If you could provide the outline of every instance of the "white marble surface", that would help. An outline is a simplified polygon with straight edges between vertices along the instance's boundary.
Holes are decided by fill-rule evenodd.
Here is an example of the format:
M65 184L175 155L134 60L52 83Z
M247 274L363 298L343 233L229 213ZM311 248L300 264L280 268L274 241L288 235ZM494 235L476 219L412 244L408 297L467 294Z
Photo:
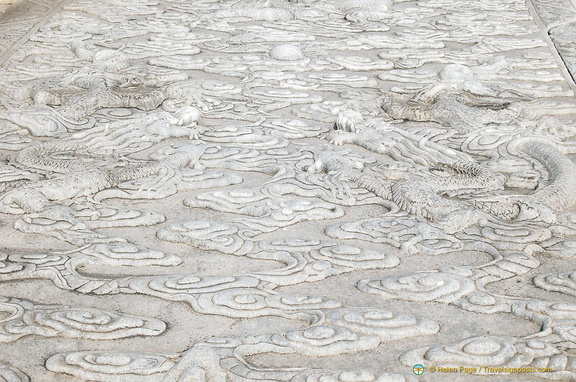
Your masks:
M576 11L570 1L477 0L381 1L372 0L128 1L61 0L15 2L0 18L0 380L136 382L155 381L385 381L576 380L576 213L575 124L573 33Z

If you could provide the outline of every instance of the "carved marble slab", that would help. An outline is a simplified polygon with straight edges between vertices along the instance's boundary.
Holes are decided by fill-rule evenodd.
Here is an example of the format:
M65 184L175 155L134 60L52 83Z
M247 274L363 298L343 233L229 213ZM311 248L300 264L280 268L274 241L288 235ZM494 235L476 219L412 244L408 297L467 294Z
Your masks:
M0 380L77 382L276 381L381 381L576 380L576 164L576 111L572 33L575 11L571 1L477 0L247 0L29 1L16 2L0 16Z

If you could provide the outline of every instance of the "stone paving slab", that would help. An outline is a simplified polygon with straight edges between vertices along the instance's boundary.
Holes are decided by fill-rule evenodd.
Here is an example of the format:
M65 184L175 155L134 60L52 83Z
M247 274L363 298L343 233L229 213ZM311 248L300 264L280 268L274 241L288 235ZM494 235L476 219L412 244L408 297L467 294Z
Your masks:
M575 84L576 9L570 0L431 0L427 1L357 0L135 1L35 0L0 5L0 380L77 382L216 381L576 381L576 251Z

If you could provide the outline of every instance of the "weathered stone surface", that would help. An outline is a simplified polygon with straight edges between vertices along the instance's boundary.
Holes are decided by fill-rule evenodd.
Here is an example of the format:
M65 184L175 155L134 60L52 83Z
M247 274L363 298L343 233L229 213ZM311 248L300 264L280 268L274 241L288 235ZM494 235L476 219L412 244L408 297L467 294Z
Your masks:
M576 273L574 267L576 228L576 141L574 85L576 11L571 1L342 0L272 1L103 0L21 1L0 12L0 379L10 381L109 382L180 381L359 381L576 380Z

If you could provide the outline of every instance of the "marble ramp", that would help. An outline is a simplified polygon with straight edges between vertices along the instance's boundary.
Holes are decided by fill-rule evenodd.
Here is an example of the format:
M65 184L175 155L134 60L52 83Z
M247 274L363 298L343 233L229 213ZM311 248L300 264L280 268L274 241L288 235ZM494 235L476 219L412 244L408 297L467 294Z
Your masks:
M39 0L0 2L0 376L1 381L116 382L235 381L567 381L576 380L576 107L574 77L576 73L576 8L571 0L300 0L165 0Z

